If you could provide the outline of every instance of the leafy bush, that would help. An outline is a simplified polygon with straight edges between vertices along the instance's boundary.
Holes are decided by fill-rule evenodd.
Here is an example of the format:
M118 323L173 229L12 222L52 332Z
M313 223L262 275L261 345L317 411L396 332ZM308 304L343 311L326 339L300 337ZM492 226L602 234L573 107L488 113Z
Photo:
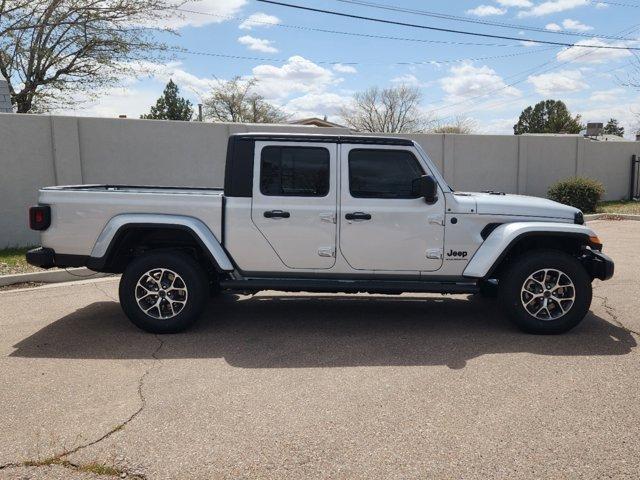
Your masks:
M592 179L581 177L574 177L557 182L548 189L548 198L552 200L578 208L586 213L590 213L595 212L597 204L605 192L605 189L602 183Z

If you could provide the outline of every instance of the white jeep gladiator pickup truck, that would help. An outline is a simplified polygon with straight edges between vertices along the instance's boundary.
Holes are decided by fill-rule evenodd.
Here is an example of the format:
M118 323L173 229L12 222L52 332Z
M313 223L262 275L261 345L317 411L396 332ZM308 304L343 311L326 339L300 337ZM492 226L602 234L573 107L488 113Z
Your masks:
M262 290L399 294L405 292L470 293L497 295L509 318L525 331L537 333L563 333L578 324L590 309L593 278L604 280L613 277L614 263L601 252L603 246L594 231L585 226L580 210L544 199L492 192L468 193L452 191L422 148L412 140L382 137L260 133L230 136L228 146L224 189L102 185L59 186L40 189L38 206L30 208L30 228L41 231L41 247L27 252L28 263L45 268L86 266L94 271L122 273L119 288L121 307L135 325L150 332L163 333L185 330L199 317L212 293L227 291L254 293Z

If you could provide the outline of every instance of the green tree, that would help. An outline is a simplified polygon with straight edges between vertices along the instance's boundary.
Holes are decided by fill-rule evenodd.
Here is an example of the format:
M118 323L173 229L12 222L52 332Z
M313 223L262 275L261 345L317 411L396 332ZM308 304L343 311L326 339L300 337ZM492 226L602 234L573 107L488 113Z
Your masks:
M603 130L603 134L613 135L621 137L625 136L624 135L624 127L620 126L617 119L611 118L606 125Z
M191 121L193 113L192 103L188 100L179 96L179 88L171 79L164 90L163 95L157 100L156 105L151 107L149 114L140 116L143 119L171 120L186 121Z
M581 115L573 117L563 102L549 99L538 103L533 107L530 106L521 112L518 122L514 127L514 134L518 135L526 133L561 133L574 134L578 133L584 128L581 123Z

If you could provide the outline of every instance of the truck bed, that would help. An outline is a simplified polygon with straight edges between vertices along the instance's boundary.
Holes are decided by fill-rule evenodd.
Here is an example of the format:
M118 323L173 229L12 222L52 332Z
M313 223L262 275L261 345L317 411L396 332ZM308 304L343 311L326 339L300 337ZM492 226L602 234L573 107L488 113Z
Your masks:
M39 192L39 203L51 206L51 226L41 234L42 245L53 249L60 254L89 255L98 237L106 225L113 217L123 214L141 214L146 213L187 216L197 218L206 224L217 238L221 239L222 227L222 210L224 193L222 189L194 187L169 187L122 185L73 185L42 188Z

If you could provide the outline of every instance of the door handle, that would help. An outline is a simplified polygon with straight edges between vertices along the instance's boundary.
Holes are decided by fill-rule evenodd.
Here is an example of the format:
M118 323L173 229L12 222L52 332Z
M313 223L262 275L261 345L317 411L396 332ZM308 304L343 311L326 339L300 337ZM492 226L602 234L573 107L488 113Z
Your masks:
M361 212L354 212L352 213L348 213L345 215L345 219L348 220L356 220L358 221L371 220L371 215L367 213Z
M288 212L280 210L273 210L271 211L265 211L264 213L264 217L267 218L290 218L290 212Z

